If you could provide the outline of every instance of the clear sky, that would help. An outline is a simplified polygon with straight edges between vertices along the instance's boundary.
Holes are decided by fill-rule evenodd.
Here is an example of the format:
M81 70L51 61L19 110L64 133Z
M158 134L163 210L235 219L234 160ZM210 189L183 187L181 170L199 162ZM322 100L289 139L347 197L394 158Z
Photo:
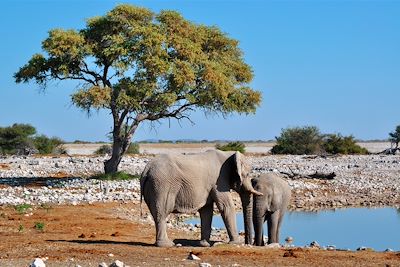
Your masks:
M180 11L186 19L199 23L218 26L231 37L239 40L247 63L252 66L255 76L251 86L263 92L263 102L255 115L243 116L233 115L225 119L217 116L207 117L201 112L194 113L192 117L195 125L186 122L164 121L160 124L142 125L135 136L134 140L155 139L192 139L267 140L279 135L282 128L295 126L316 125L323 133L334 132L354 136L359 139L385 139L400 123L400 1L348 1L344 0L330 1L325 0L261 1L200 1L123 1L149 8L155 12L165 8ZM7 126L16 123L30 123L41 133L51 136L58 136L70 142L77 139L94 141L107 140L106 135L111 129L112 122L108 112L93 113L89 119L85 112L71 105L70 96L77 86L71 82L59 82L42 93L36 84L15 84L13 75L34 53L41 52L41 41L45 39L49 30L55 28L68 28L79 29L85 26L85 19L105 13L121 1L21 1L2 0L0 12L0 126Z

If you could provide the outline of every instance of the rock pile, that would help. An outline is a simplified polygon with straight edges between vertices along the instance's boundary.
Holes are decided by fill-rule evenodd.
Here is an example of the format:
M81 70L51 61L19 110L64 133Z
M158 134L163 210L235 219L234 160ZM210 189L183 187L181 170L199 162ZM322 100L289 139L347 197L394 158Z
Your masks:
M300 210L312 210L336 208L354 206L400 206L400 155L378 155L325 157L284 155L286 156L277 156L248 157L253 167L253 175L268 172L301 174L294 179L286 178L293 191L292 203L289 208ZM104 156L48 157L15 157L0 158L0 205L8 204L12 205L24 203L39 204L45 203L66 204L90 203L100 201L127 201L140 199L140 188L139 181L102 181L84 178L103 171ZM151 157L127 156L122 159L120 170L133 174L140 174ZM331 180L297 178L303 175L311 175L317 173L335 173L336 177Z

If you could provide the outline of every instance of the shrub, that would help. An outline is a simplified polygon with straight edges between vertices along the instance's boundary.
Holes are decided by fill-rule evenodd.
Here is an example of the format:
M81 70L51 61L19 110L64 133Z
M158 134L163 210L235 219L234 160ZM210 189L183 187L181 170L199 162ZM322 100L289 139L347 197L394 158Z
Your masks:
M242 153L246 152L245 151L245 145L244 143L239 141L234 141L236 142L230 142L226 144L222 145L223 144L216 144L216 149L223 151L238 151Z
M121 171L119 172L112 173L108 174L98 174L91 177L92 179L103 180L127 180L138 179L141 177L138 175L134 175L124 172Z
M314 126L306 126L304 127L299 127L289 128L283 129L280 136L276 138L277 144L272 148L271 153L276 154L295 154L299 155L306 154L316 154L321 153L322 142L322 138L318 128Z
M58 155L64 155L68 154L67 148L63 145L60 145L58 146L54 149L52 153Z
M392 146L395 145L396 150L398 147L399 142L400 144L400 125L398 125L395 130L396 131L394 131L390 133L389 134L389 140L392 144Z
M354 137L350 135L351 136L343 136L340 134L328 134L324 136L323 145L324 151L330 154L368 154L368 150L358 145L354 139Z
M109 145L103 145L99 147L94 153L95 154L100 155L111 154L112 150L112 147Z
M50 138L44 135L36 135L36 129L32 126L28 124L13 124L12 126L6 127L0 127L0 153L5 154L21 154L25 155L39 153L43 154L47 154L52 153L55 149L64 142L59 138L54 137Z
M34 228L39 231L44 231L45 225L43 222L35 222Z
M32 126L28 124L13 124L12 126L6 127L0 127L0 153L5 154L14 154L23 152L26 147L32 148L31 137L36 133L36 129Z
M20 204L15 206L14 208L19 214L23 214L27 212L28 210L32 208L33 207L29 204L23 203L25 204Z
M49 154L54 152L58 146L60 146L63 142L60 138L54 137L50 138L44 135L38 135L33 138L33 144L40 154Z
M135 142L136 143L130 143L130 144L126 152L126 154L138 154L140 153L140 149L139 144Z

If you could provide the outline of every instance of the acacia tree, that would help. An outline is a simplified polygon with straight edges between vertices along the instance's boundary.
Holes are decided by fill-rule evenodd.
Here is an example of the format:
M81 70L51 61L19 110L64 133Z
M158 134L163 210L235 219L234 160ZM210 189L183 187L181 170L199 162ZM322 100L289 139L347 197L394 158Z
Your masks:
M231 39L218 28L195 24L185 19L176 11L162 11L157 15L147 9L130 5L119 5L103 16L94 17L87 20L86 27L78 31L74 30L54 29L49 31L49 37L42 42L43 54L35 54L14 76L17 83L33 81L45 88L51 80L76 80L80 82L80 87L72 96L72 103L78 107L88 111L95 109L109 109L113 119L112 141L113 145L111 158L105 161L105 173L116 172L122 156L128 147L135 132L141 122L172 118L180 120L189 116L191 111L196 108L225 115L233 112L244 113L254 113L261 101L261 94L247 86L253 77L251 67L245 63L237 40Z
M391 143L391 150L392 150L394 154L398 148L399 150L398 146L400 141L400 125L398 125L395 130L395 131L389 133L389 140ZM394 145L394 149L393 147Z

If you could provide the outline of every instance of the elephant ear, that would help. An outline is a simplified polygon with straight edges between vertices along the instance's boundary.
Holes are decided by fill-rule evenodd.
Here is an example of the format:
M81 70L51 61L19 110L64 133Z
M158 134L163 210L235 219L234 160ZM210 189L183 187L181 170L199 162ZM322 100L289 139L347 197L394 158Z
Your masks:
M237 171L238 181L235 181L235 184L239 184L239 187L241 187L245 190L253 194L258 195L264 195L260 192L256 191L253 187L251 183L251 179L249 175L251 168L246 162L243 155L239 152L237 151L234 155L234 160L236 167Z
M243 182L243 175L244 167L245 167L243 163L243 156L240 152L236 151L234 155L234 160L236 167L237 172L240 184L241 186Z

